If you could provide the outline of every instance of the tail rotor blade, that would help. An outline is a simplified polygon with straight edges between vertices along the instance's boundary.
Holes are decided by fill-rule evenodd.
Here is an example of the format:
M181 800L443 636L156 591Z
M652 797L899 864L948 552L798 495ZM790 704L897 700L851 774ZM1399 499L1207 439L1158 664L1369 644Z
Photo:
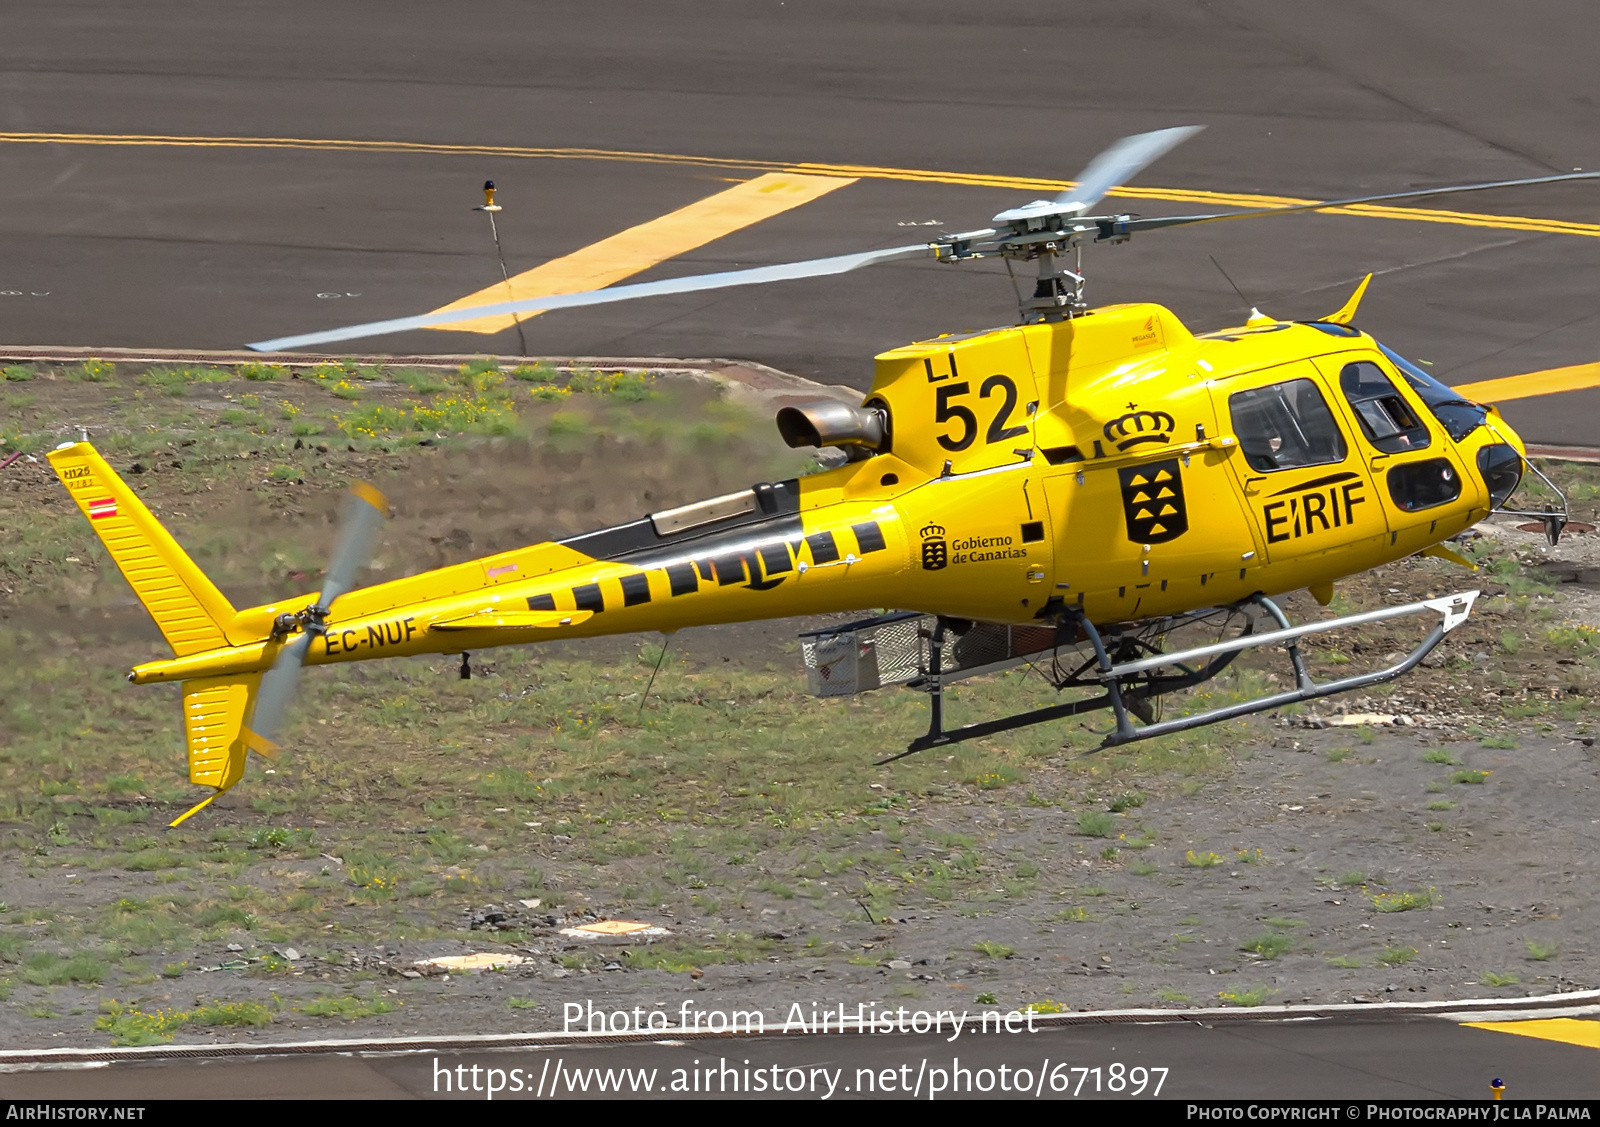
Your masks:
M379 491L367 483L354 482L345 498L337 543L317 603L302 613L303 631L282 647L273 665L262 677L250 726L255 739L251 746L270 755L274 749L283 723L296 697L306 657L314 636L325 633L325 619L330 606L353 587L356 574L371 556L378 530L388 513L388 501Z
M309 649L311 635L303 632L284 646L272 668L263 675L258 692L254 714L250 724L251 731L271 748L275 747L283 721L297 693L305 656Z
M331 608L334 601L353 587L356 573L369 559L376 541L377 533L388 513L388 503L383 494L369 484L357 482L352 484L343 502L338 540L327 571L319 602L323 608Z

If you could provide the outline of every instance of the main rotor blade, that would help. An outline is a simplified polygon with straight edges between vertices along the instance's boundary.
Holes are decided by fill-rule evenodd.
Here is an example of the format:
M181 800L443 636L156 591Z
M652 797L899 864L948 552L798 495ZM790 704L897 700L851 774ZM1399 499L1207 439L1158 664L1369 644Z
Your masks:
M1077 178L1076 186L1059 194L1053 202L1059 207L1078 204L1078 210L1088 210L1113 188L1121 184L1179 144L1203 130L1205 126L1184 126L1164 129L1121 139L1097 156Z
M938 248L933 243L761 267L485 305L370 323L253 343L246 346L255 351L276 351L443 325L509 314L587 306L634 299L845 273L868 265L895 260L937 256Z
M388 512L388 502L382 493L364 482L354 482L343 500L339 535L318 600L322 607L330 609L335 600L352 588L356 572L369 560L380 527Z
M1174 147L1202 130L1203 125L1168 128L1121 139L1094 158L1078 177L1075 186L1060 193L1052 201L1039 201L999 213L992 221L1000 224L1048 215L1081 214L1096 204L1113 188L1125 182Z
M1316 210L1329 209L1431 196L1561 182L1600 179L1600 172L1581 172L1529 178L1405 191L1342 199L1231 212L1184 216L1139 218L1116 222L1117 231L1151 230L1196 223Z

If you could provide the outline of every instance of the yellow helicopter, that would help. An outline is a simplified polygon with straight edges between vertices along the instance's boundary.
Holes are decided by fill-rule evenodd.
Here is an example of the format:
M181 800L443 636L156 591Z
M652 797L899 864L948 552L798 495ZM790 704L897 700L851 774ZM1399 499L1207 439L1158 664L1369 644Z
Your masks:
M782 408L776 424L790 446L841 449L836 467L647 515L629 523L365 588L353 587L388 509L376 489L354 485L322 591L237 611L87 441L62 444L49 459L175 653L133 669L133 683L181 682L191 782L214 791L173 826L240 781L249 750L271 755L304 666L422 654L458 654L469 677L469 651L545 640L888 607L900 611L801 636L813 692L831 697L900 683L931 693L932 727L901 754L1107 707L1116 720L1106 744L1118 744L1370 685L1406 673L1470 614L1476 591L1293 627L1269 596L1306 587L1326 606L1338 579L1419 552L1467 563L1443 543L1508 503L1526 467L1524 444L1493 408L1472 403L1351 325L1370 274L1342 309L1314 322L1283 322L1254 312L1242 327L1196 335L1160 305L1086 306L1080 256L1085 243L1122 242L1142 230L1308 209L1304 206L1153 219L1091 211L1110 190L1197 130L1180 127L1123 139L1096 159L1061 196L1001 212L990 227L907 247L413 317L259 343L258 350L283 349L474 318L844 272L877 262L926 256L950 263L992 254L1038 264L1038 281L1015 326L932 338L883 353L860 407L831 401ZM1300 636L1417 613L1438 617L1421 644L1396 665L1331 682L1313 681L1296 646ZM962 728L943 727L942 688L950 680L1024 661L1044 667L1057 688L1091 695ZM1214 677L1245 647L1283 646L1293 667L1294 688L1223 708L1156 722L1156 698ZM1408 192L1306 206L1321 207L1595 176L1583 174ZM1193 625L1211 628L1218 641L1164 652L1168 635ZM1557 538L1565 512L1532 514Z

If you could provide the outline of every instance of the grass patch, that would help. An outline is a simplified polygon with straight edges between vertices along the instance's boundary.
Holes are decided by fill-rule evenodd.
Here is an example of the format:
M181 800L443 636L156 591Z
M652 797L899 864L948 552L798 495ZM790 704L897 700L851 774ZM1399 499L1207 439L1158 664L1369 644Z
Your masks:
M972 949L976 952L992 958L1003 959L1012 957L1016 953L1014 948L992 941L981 941L974 944Z
M1414 960L1419 953L1417 948L1390 946L1376 956L1375 961L1384 966L1393 967L1404 965Z
M1220 864L1223 860L1221 856L1213 852L1198 852L1191 850L1185 854L1185 864L1192 867L1204 869L1214 867Z
M1248 1008L1261 1006L1276 992L1266 987L1255 987L1257 988L1219 991L1218 998L1231 1005Z
M255 914L237 906L217 904L202 910L196 918L201 927L215 927L224 926L248 931L254 929L258 922Z
M1240 950L1252 953L1265 960L1275 959L1290 950L1294 944L1293 938L1280 932L1268 932L1247 941L1241 945Z
M1143 793L1135 791L1126 793L1113 800L1109 808L1112 813L1121 813L1127 810L1142 807L1147 799Z
M1113 815L1100 811L1081 811L1075 819L1075 834L1100 838L1106 838L1115 834L1116 820Z
M1390 913L1431 908L1440 900L1435 890L1431 888L1425 891L1410 891L1391 893L1382 893L1371 896L1370 900L1375 910L1381 913Z
M173 1035L185 1022L186 1015L174 1010L143 1011L112 1001L102 1007L108 1011L98 1016L93 1027L96 1031L110 1033L114 1046L134 1046L154 1044L170 1041Z
M290 377L290 370L284 366L266 363L250 362L238 366L237 371L239 376L248 381L272 381L280 379L286 379Z
M1479 980L1483 985L1496 988L1510 986L1518 984L1521 978L1515 973L1507 973L1503 974L1485 971Z
M1328 957L1327 963L1332 966L1347 969L1357 969L1363 966L1362 960L1349 956L1337 955Z
M1456 802L1449 800L1434 800L1427 804L1426 809L1430 811L1447 811L1456 808Z
M398 1000L388 998L376 993L364 996L350 995L322 997L296 1006L299 1012L311 1017L332 1018L350 1021L390 1012L402 1004Z
M109 973L109 964L94 952L80 951L67 956L50 953L35 954L23 961L19 977L26 983L42 986L57 986L71 983L96 984L102 982Z
M1542 943L1534 940L1524 940L1528 959L1539 961L1546 961L1558 953L1559 949L1558 945Z
M624 965L636 969L656 969L676 973L686 973L710 965L753 962L776 949L776 941L769 939L758 939L747 933L728 933L718 940L701 944L660 944L631 948L624 952L621 960ZM859 965L875 966L894 955L876 952Z
M90 359L66 370L66 378L78 381L98 383L110 381L115 375L115 363L97 359Z
M185 1014L186 1023L204 1026L257 1027L271 1023L273 1016L271 1010L265 1005L249 1001L236 1002L219 1002L199 1006Z
M1025 773L1007 763L991 764L969 776L966 781L982 790L998 789L1025 780Z
M213 1002L185 1012L177 1009L145 1011L109 999L102 1006L102 1012L93 1025L96 1031L110 1033L114 1045L129 1046L156 1044L170 1041L177 1031L188 1025L203 1026L258 1027L271 1023L274 1014L267 1006L254 1002Z
M1448 780L1453 784L1476 785L1482 785L1493 771L1481 770L1462 770L1453 773Z
M1422 759L1429 763L1445 765L1455 765L1458 761L1444 748L1431 748L1423 753Z

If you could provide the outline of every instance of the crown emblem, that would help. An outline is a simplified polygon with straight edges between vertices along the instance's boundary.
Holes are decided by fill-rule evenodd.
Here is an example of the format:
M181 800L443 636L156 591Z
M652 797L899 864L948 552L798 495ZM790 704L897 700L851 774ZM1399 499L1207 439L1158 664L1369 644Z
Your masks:
M1149 443L1168 443L1175 424L1174 417L1164 411L1142 410L1132 410L1105 424L1103 431L1105 438L1115 444L1119 451L1124 452L1137 446Z
M920 531L920 535L924 538L942 537L945 533L945 527L931 522L929 525L923 527Z

